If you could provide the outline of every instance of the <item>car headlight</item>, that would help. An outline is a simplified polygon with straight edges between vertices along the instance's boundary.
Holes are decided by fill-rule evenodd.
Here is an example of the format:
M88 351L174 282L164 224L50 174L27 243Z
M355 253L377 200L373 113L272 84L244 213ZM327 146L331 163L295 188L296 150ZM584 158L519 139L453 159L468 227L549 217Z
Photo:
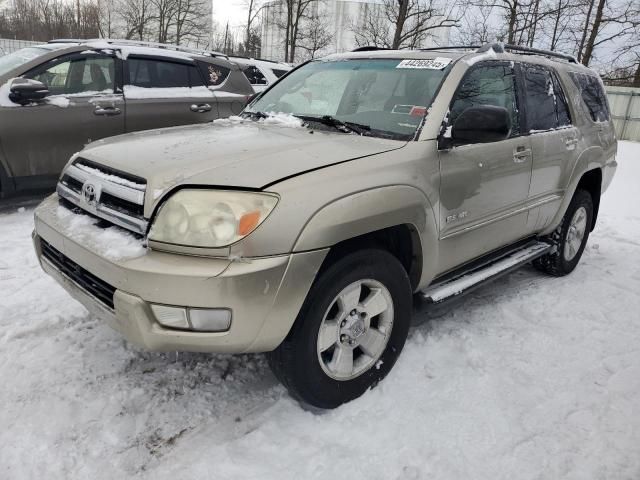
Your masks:
M262 223L277 204L278 196L265 193L192 189L183 189L172 195L161 207L149 233L149 239L153 241L190 246L215 248L231 245L249 234Z

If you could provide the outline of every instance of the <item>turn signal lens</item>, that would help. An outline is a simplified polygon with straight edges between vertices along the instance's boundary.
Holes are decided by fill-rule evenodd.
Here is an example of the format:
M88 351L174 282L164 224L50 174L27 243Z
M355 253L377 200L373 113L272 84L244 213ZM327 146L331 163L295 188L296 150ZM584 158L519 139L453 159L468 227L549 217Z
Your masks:
M259 223L260 219L260 212L256 211L244 214L240 219L238 230L238 234L242 236L246 236L254 230Z

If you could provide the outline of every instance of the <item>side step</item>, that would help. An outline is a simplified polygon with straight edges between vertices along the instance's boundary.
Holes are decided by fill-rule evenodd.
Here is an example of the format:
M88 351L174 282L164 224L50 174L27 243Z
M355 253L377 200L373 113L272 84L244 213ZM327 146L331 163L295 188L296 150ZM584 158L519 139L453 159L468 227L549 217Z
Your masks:
M440 303L458 296L512 271L531 261L548 253L555 247L544 242L535 240L506 253L494 261L461 273L440 283L436 283L421 292L421 296L430 303Z

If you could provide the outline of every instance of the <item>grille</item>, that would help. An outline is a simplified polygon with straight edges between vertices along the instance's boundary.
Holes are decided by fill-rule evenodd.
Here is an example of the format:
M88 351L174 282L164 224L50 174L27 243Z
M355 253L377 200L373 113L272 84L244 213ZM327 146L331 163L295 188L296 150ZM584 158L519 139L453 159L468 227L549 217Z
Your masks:
M144 198L146 190L146 182L143 178L101 165L79 157L65 169L57 188L59 196L79 208L90 214L141 235L146 233L148 223L144 216Z
M116 288L103 281L74 262L64 255L43 239L40 239L41 245L42 255L56 267L61 272L70 279L80 288L94 297L110 309L114 308L113 298Z

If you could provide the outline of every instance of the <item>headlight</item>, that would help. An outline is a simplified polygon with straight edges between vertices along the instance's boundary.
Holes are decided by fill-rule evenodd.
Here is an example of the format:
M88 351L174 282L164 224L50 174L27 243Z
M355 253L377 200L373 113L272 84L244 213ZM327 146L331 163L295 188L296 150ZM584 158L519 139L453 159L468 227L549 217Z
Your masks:
M183 189L171 196L161 207L149 233L149 239L155 241L183 245L214 248L227 246L241 239L249 234L263 222L278 202L278 197L272 194L230 191L219 191L192 189Z

